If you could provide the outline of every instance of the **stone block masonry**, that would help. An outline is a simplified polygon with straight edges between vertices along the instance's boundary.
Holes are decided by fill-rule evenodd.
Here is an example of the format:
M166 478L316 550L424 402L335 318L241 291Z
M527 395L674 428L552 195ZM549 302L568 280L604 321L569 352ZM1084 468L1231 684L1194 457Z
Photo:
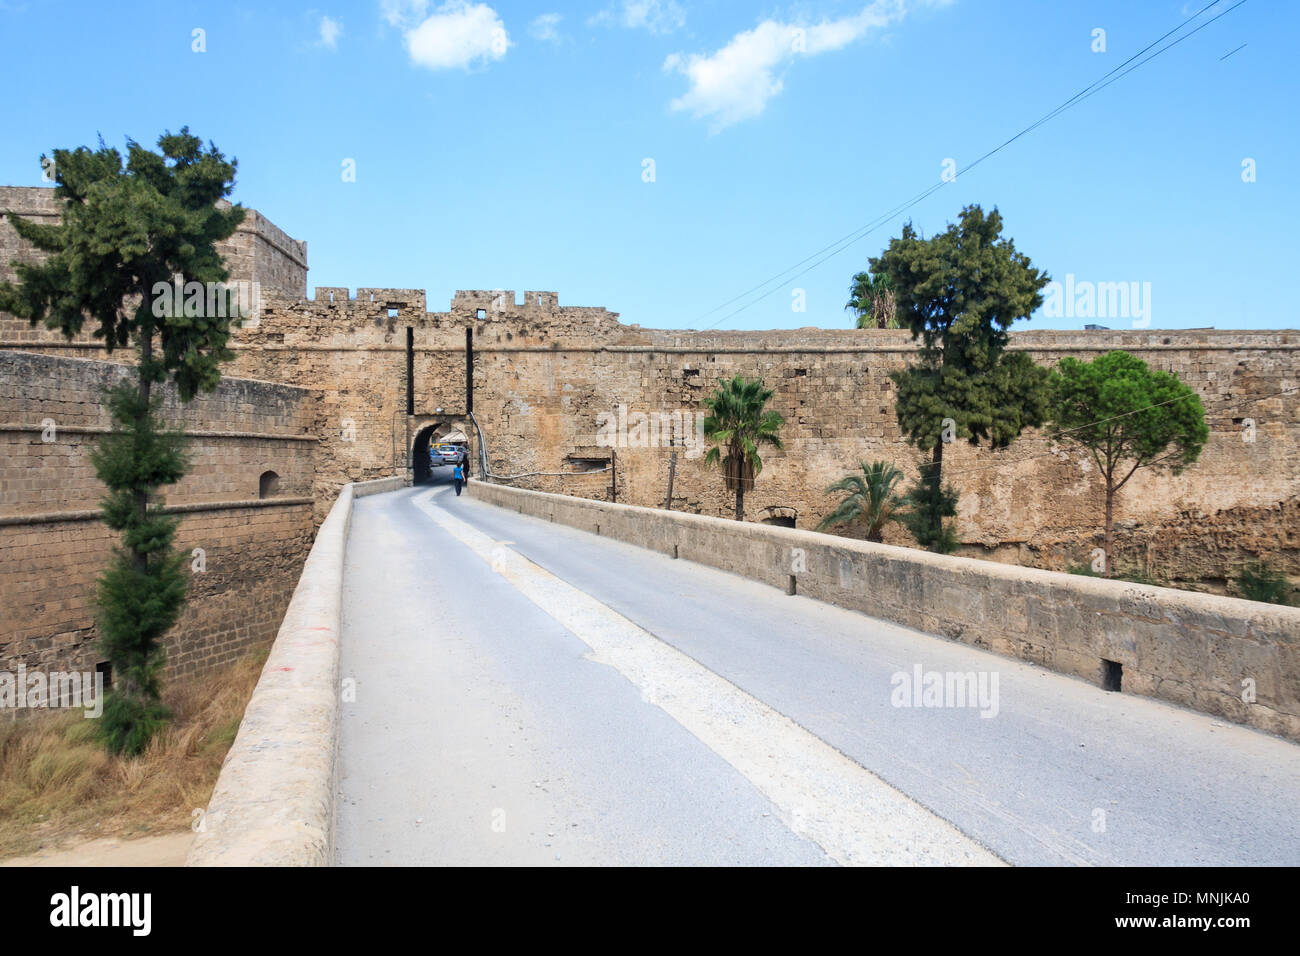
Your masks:
M278 384L226 378L217 390L183 406L170 388L165 395L164 416L190 434L191 470L179 484L164 491L167 506L182 516L176 546L192 556L189 604L168 642L168 674L174 677L232 661L274 636L313 538L312 493L316 444L314 398L310 392ZM94 584L119 537L100 522L98 507L103 492L89 460L90 447L110 425L101 398L103 389L129 374L121 365L25 352L0 352L0 606L0 670L89 670L104 659L96 644Z
M305 241L293 239L254 209L247 209L245 218L232 237L217 246L230 273L229 282L251 282L264 292L277 292L292 296L302 296L306 294L307 246ZM93 337L93 323L89 323L86 332L69 342L41 327L33 328L25 321L0 312L0 348L38 342L76 356L101 359L99 344ZM53 188L0 186L0 214L11 212L39 224L52 225L59 221L59 211ZM0 280L16 278L12 262L39 263L45 255L32 248L19 238L6 216L0 220ZM114 361L130 361L129 352L112 355ZM255 326L258 318L254 315L248 324Z
M1102 685L1108 662L1120 666L1121 690L1157 697L1300 741L1300 609L999 564L841 538L805 531L586 500L473 481L467 486L471 496L511 511L568 525L726 571L886 620L1028 661Z
M327 498L345 481L410 464L420 430L438 422L466 425L465 331L473 331L474 411L488 442L489 466L496 475L565 472L570 477L534 476L516 485L607 500L611 477L598 469L615 456L617 501L660 507L667 501L669 442L622 441L613 449L599 432L603 415L698 415L707 396L725 376L761 377L776 393L771 405L785 417L784 450L765 450L763 471L745 503L748 520L814 527L837 503L825 489L863 461L885 459L915 477L919 458L898 429L890 373L915 359L915 347L905 331L800 329L763 332L697 332L641 329L602 309L561 306L556 293L495 291L457 291L448 312L427 312L416 290L317 289L313 300L268 296L258 328L241 330L235 338L238 374L321 389L317 494ZM1156 368L1173 372L1197 391L1206 407L1212 436L1198 463L1179 476L1139 471L1117 500L1117 565L1217 591L1243 563L1263 557L1300 576L1300 333L1292 331L1013 332L1011 345L1049 366L1065 355L1087 359L1112 349L1127 349ZM1059 570L1089 563L1101 537L1101 485L1091 460L1054 450L1042 433L1030 431L1009 449L997 453L958 442L945 454L945 476L962 491L957 527L964 555ZM678 447L672 507L699 514L729 515L734 507L717 471ZM891 524L886 541L907 545L906 532ZM408 332L414 406L407 408ZM356 426L345 442L343 422Z
M771 405L786 419L783 450L765 450L763 471L745 503L748 520L813 528L837 503L825 489L863 461L886 460L915 477L920 457L897 428L891 372L914 360L916 348L905 331L811 329L744 332L650 330L622 324L605 309L563 306L554 292L482 291L457 291L448 312L428 312L420 290L318 288L310 300L276 292L264 296L258 324L235 332L232 374L311 389L318 398L312 430L322 438L313 487L318 525L342 484L411 469L421 436L437 426L459 427L477 441L467 414L465 333L472 331L474 411L487 439L490 469L497 474L551 473L518 480L520 486L601 499L611 495L611 477L598 469L617 457L613 487L619 501L658 507L666 502L671 448L667 442L622 441L612 449L600 434L601 420L625 407L629 416L698 415L707 396L725 376L761 377L776 393ZM1140 471L1117 498L1116 566L1218 592L1243 564L1263 557L1293 575L1300 575L1300 331L1135 331L1013 332L1010 344L1049 366L1066 354L1084 359L1123 348L1195 388L1206 407L1212 435L1199 461L1180 476ZM1056 450L1040 432L1030 430L1008 450L995 452L958 442L945 455L945 477L961 491L957 527L963 555L1058 570L1089 564L1100 541L1102 491L1095 467L1088 458ZM717 471L679 447L673 487L674 510L726 516L734 507ZM45 332L45 343L15 343L16 347L69 354ZM907 545L906 532L890 524L885 541Z

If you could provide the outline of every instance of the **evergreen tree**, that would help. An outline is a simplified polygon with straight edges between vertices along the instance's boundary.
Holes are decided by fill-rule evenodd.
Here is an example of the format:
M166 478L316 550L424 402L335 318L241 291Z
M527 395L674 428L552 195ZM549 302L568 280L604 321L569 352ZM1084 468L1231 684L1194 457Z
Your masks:
M942 484L943 444L962 437L975 446L985 441L994 449L1008 446L1027 427L1042 425L1046 412L1046 370L1034 364L1025 352L1007 352L1008 328L1014 320L1026 318L1042 304L1041 291L1049 280L1009 240L1000 237L1002 221L996 208L986 216L978 204L963 208L960 222L929 239L920 238L909 222L879 257L869 260L873 274L890 278L900 323L921 341L918 363L890 374L898 389L896 411L900 426L912 444L932 458L908 493L909 517L904 521L923 547L950 552L956 545L955 534L943 521L956 513L956 491Z
M61 222L43 226L6 213L19 236L48 256L42 264L14 263L18 282L0 284L0 309L75 337L89 319L107 351L134 350L134 384L122 384L105 396L113 427L91 456L99 478L109 490L101 506L105 524L121 534L121 543L99 581L97 599L99 636L116 677L99 726L110 751L138 754L169 715L160 703L160 673L164 663L163 639L183 610L187 586L182 557L172 546L178 520L165 514L159 489L180 479L187 467L183 435L166 427L159 415L161 396L153 388L172 381L184 402L219 384L221 362L232 358L227 339L238 313L205 292L229 278L215 245L231 236L245 215L242 207L216 205L232 191L236 164L183 128L178 134L164 133L155 153L128 139L126 160L101 140L97 149L54 150L55 196L61 205ZM178 275L187 287L206 290L184 298L172 295Z
M951 484L941 485L941 471L932 467L922 467L919 478L902 497L899 521L919 544L936 553L947 554L955 550L959 543L955 529L945 519L956 516L959 494Z
M1200 397L1172 373L1151 370L1142 359L1117 349L1086 363L1067 356L1060 360L1051 377L1051 438L1076 445L1092 456L1105 486L1104 539L1105 577L1112 574L1114 498L1139 468L1165 468L1176 474L1196 460L1209 434Z

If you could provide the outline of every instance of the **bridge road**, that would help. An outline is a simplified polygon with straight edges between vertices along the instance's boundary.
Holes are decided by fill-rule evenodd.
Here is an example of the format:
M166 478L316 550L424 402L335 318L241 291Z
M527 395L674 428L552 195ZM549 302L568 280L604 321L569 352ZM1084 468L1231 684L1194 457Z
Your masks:
M356 500L345 571L342 671L356 692L341 708L336 861L340 864L714 864L1179 865L1300 863L1300 746L1146 697L1107 693L1085 682L685 562L426 486ZM998 674L997 709L892 707L892 675L923 670Z

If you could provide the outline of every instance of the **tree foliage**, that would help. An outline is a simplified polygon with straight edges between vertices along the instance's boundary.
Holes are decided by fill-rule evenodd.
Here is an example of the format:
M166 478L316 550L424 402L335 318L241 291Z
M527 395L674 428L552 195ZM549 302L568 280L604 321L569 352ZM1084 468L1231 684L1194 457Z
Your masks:
M764 444L780 450L782 445L779 433L785 419L778 412L765 408L775 391L766 387L761 380L750 380L738 376L723 381L703 403L708 410L703 426L706 439L713 444L705 456L705 465L722 465L727 489L736 492L736 520L743 520L743 495L762 468L760 448Z
M902 496L896 491L896 485L905 478L903 472L888 462L876 461L869 464L864 461L860 463L861 474L850 473L827 489L827 493L845 493L837 508L818 525L818 530L825 530L838 525L862 524L866 532L866 540L879 543L883 540L883 527L891 520L898 520L897 512L903 504Z
M236 166L211 144L207 148L185 128L178 134L163 134L156 153L128 140L126 162L115 148L54 150L55 198L61 202L62 222L54 225L35 224L12 213L6 214L19 236L50 256L41 264L14 263L19 284L0 284L0 308L73 337L81 332L88 317L96 323L93 334L110 351L157 336L159 349L139 362L140 381L159 383L171 376L186 402L200 390L216 388L220 363L234 357L227 347L231 320L225 316L188 315L180 308L165 316L154 316L155 285L171 283L176 275L201 283L223 283L229 276L214 245L232 235L244 216L242 206L219 208L216 203L231 192Z
M110 750L138 753L167 717L159 701L164 638L183 610L186 588L182 557L173 551L176 520L164 514L159 488L177 481L187 469L183 438L163 425L153 385L172 381L184 401L219 384L221 363L233 356L227 347L233 318L223 307L217 315L158 294L179 276L185 283L221 284L229 277L215 245L231 236L245 215L242 208L219 202L232 191L236 164L184 129L160 136L157 153L128 140L126 157L104 145L52 152L61 222L45 226L6 212L18 235L48 256L40 264L14 263L18 283L0 283L0 309L76 337L91 320L94 334L110 352L130 347L135 351L135 385L118 387L105 397L114 427L92 455L97 474L108 490L101 507L106 524L121 533L121 544L101 577L97 598L100 639L116 675L114 691L107 702L100 728Z
M1048 434L1056 441L1076 446L1092 457L1105 486L1104 547L1106 570L1109 575L1113 557L1113 499L1136 472L1143 468L1164 469L1176 474L1197 460L1209 434L1200 397L1171 373L1153 370L1141 359L1119 349L1085 362L1068 356L1060 360L1050 381L1051 421Z
M158 413L159 398L142 399L137 389L124 384L110 391L106 398L114 428L91 454L96 473L109 490L100 507L107 526L121 533L121 542L98 582L98 628L101 645L125 691L110 713L105 710L104 725L111 749L120 753L122 743L136 740L135 718L145 727L166 717L157 702L160 695L160 674L165 662L162 640L183 611L187 587L184 556L172 547L179 520L163 512L164 501L155 489L179 481L188 467L184 435L165 427ZM142 515L137 504L143 494L149 504Z
M896 299L891 279L886 273L874 277L870 272L862 271L853 276L850 288L850 298L845 308L856 313L858 328L895 329L900 327L896 306Z
M956 516L959 494L951 485L941 485L940 473L932 468L923 468L920 478L907 490L902 499L903 510L900 514L899 521L920 545L935 553L948 554L957 549L959 543L955 528L945 520Z
M1021 352L1007 352L1008 329L1015 320L1027 318L1042 304L1041 291L1050 280L1001 234L1002 220L996 208L986 215L978 204L963 208L960 221L929 239L920 238L909 222L879 257L869 260L873 274L887 276L895 295L898 320L920 342L917 362L890 375L898 390L895 408L901 429L919 450L931 452L931 462L922 468L922 480L907 493L912 506L909 527L923 546L941 550L955 547L955 536L945 531L944 518L955 514L955 492L942 484L942 455L945 441L963 438L973 446L984 442L993 448L1005 448L1027 428L1042 425L1047 413L1046 371Z

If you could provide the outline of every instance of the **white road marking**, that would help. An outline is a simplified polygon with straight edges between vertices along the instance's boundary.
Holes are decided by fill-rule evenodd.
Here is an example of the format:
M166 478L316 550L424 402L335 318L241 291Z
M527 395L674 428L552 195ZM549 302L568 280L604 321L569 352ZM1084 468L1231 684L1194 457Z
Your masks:
M946 821L776 711L598 601L432 503L432 495L420 495L414 503L439 526L474 551L534 603L590 647L592 660L612 666L641 689L643 699L660 708L747 778L777 807L782 820L797 834L820 845L833 860L844 865L1003 865L999 858Z

